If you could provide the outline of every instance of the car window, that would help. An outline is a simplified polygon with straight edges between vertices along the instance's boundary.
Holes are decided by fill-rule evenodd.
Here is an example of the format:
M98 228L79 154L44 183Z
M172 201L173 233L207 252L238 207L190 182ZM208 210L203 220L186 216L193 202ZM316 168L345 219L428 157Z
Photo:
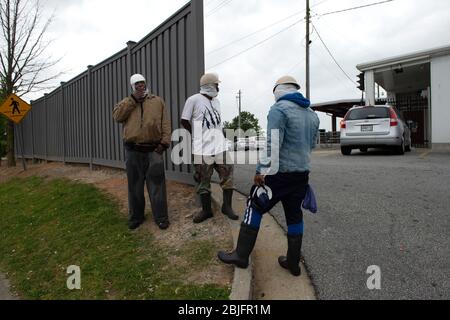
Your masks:
M390 118L389 112L388 108L382 108L369 107L365 108L357 109L351 111L348 116L346 120L354 120L373 119L379 119Z

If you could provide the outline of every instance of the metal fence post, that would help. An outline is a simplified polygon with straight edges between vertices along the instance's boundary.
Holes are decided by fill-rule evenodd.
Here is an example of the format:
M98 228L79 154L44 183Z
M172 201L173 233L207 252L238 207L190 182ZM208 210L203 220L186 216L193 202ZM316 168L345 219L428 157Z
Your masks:
M66 131L67 127L66 122L65 105L65 101L64 86L65 82L62 82L60 83L61 87L61 101L62 115L63 135L63 163L66 164Z
M128 78L131 77L134 67L132 61L132 49L136 44L137 43L133 41L129 41L125 44L127 44L127 66Z
M48 125L47 114L48 116L47 107L47 98L48 94L46 92L44 95L44 112L45 120L44 118L45 130L45 161L48 162L48 132L47 127L48 129Z
M203 1L196 1L191 1L192 9L192 26L193 30L192 33L194 36L194 42L192 48L194 52L196 58L192 61L194 69L193 79L193 83L197 83L205 71L205 67L204 56L205 56L204 49L204 10Z
M93 115L92 94L92 70L93 66L89 65L88 67L87 65L88 71L88 86L87 84L88 92L88 98L89 120L89 146L90 170L93 171L93 144L94 146L93 139Z
M32 109L30 112L31 132L31 136L32 154L32 164L36 163L35 162L35 157L34 140L34 131L33 116L34 112L33 111L33 106ZM30 104L32 107L33 103L33 100L30 100Z

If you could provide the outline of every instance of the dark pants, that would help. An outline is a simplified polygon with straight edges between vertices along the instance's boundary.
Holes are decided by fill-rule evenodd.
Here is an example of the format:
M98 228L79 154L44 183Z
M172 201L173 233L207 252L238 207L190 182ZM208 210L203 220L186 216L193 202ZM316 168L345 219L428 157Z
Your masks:
M167 197L165 175L165 169L163 160L163 156L153 152L146 153L134 151L126 148L126 166L128 181L129 207L129 219L130 223L136 222L141 224L144 220L145 212L145 207L144 184L146 184L147 190L150 198L153 216L156 223L168 222L168 216Z
M288 234L292 235L303 234L303 220L302 203L306 194L306 189L309 183L309 172L299 173L279 173L265 178L265 183L272 191L273 195L268 205L260 212L251 207L251 200L249 197L248 207L245 214L244 223L251 226L256 229L259 229L262 217L262 215L270 211L275 205L281 201L284 209L288 230ZM252 194L255 187L253 187L251 193Z

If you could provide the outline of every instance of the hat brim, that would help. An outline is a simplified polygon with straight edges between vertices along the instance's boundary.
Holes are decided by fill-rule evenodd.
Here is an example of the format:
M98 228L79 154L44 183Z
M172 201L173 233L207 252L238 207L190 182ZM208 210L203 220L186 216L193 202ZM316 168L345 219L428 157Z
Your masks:
M273 89L273 92L275 92L276 88L280 85L286 85L288 84L296 86L297 90L300 90L301 88L301 86L296 83L283 83L281 84L276 84Z

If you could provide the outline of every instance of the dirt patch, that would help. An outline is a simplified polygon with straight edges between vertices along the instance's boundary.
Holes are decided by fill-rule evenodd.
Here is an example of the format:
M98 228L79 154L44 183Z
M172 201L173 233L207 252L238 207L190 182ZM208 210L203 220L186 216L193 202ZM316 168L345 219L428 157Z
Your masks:
M169 215L171 226L167 231L161 231L153 221L147 194L147 222L136 232L150 232L159 245L166 250L170 263L182 266L184 270L189 270L185 276L186 282L200 284L214 284L231 287L233 276L233 268L222 264L215 258L217 250L225 248L231 248L233 243L230 226L224 215L216 214L214 218L200 225L193 224L192 219L194 214L201 209L196 204L194 187L170 181L167 184ZM98 168L92 172L87 165L66 165L59 163L28 164L28 171L23 171L22 167L6 168L4 161L0 169L0 184L14 178L22 178L37 176L50 179L63 178L93 185L109 194L116 200L123 215L128 216L128 201L126 173L122 170L103 168ZM203 263L199 266L194 263L192 256L202 254ZM202 252L198 253L191 249L205 244L209 244Z

